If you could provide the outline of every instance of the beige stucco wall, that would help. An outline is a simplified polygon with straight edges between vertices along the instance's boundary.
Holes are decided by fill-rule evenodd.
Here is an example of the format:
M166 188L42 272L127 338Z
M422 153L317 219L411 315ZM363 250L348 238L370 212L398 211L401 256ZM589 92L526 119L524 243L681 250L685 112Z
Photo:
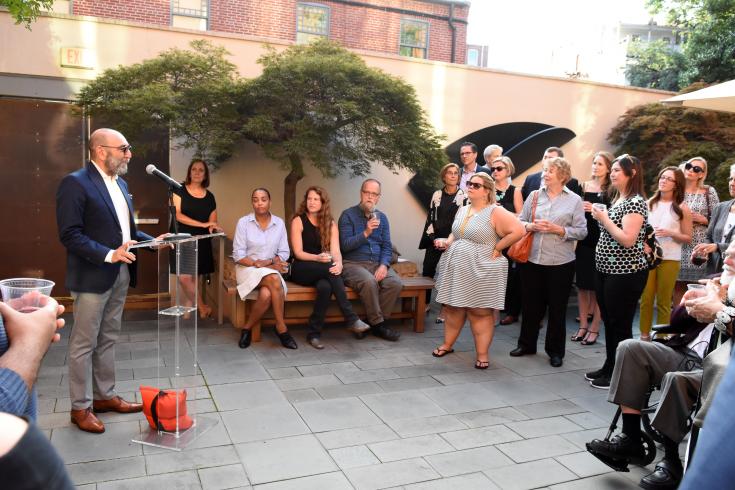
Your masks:
M618 86L493 71L397 57L362 54L367 63L404 79L415 87L420 100L437 131L447 135L447 143L478 129L505 122L530 121L570 128L578 136L563 147L577 178L586 179L592 154L598 149L610 149L604 137L627 108L667 97L666 93ZM8 14L0 12L0 45L4 54L0 57L0 74L13 74L66 79L72 81L92 79L105 69L141 61L172 47L186 48L191 40L205 37L228 48L241 76L252 77L260 73L256 59L263 51L264 40L227 35L215 35L183 30L152 28L123 23L74 18L67 16L48 16L39 18L31 32L13 24ZM220 222L231 236L238 218L250 211L249 194L254 187L264 186L270 189L274 199L273 212L283 216L283 182L286 172L275 163L264 158L258 147L244 143L232 160L213 176L211 189L217 197ZM426 214L407 190L406 184L411 175L405 172L395 175L376 164L372 175L384 183L380 206L390 218L394 240L404 256L420 263L423 254L416 249ZM357 202L360 179L343 176L327 181L311 168L299 185L299 194L311 184L324 185L331 193L335 213ZM86 70L60 67L60 47L86 47L96 52L95 70ZM182 179L189 158L183 151L172 151L172 175ZM521 183L524 176L516 176L517 183Z

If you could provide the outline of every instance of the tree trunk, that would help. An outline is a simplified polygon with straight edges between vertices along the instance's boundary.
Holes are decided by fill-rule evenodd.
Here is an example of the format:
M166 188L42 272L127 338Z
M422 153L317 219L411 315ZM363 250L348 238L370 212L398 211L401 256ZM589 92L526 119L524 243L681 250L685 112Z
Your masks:
M290 155L289 159L291 163L291 170L284 180L284 207L286 224L286 228L290 233L290 224L295 214L296 192L297 183L304 177L304 172L302 163L300 157L297 155Z

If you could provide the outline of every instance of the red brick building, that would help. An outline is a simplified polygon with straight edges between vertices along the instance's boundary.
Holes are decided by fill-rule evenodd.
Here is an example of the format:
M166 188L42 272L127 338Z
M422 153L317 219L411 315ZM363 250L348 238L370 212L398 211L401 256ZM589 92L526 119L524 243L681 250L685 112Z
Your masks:
M144 23L250 35L297 42L306 42L317 37L326 37L338 41L346 47L448 62L465 63L467 20L470 6L468 1L434 0L317 0L311 1L281 0L74 0L68 3L69 13Z

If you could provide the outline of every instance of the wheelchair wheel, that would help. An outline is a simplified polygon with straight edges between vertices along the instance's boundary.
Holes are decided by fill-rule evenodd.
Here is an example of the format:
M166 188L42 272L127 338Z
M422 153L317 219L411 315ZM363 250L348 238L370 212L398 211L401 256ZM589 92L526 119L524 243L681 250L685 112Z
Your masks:
M642 466L646 466L653 462L656 456L657 452L656 446L654 441L649 435L645 433L641 433L641 438L645 451L645 455L643 459L640 463L635 462Z
M656 401L652 404L650 404L650 400L652 393L649 391L646 395L643 403L645 407L641 412L641 421L644 432L656 442L663 444L665 439L664 436L651 425L651 418L655 412L658 406L658 401Z

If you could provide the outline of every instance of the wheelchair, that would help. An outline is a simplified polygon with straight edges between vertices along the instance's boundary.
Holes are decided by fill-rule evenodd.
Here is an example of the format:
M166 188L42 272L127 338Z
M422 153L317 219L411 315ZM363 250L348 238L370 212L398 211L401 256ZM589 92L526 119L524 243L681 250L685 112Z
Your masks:
M658 407L658 400L651 400L655 393L661 386L653 383L644 396L644 407L641 411L641 439L644 449L644 455L637 460L617 459L608 457L593 450L588 446L587 451L611 468L620 472L629 472L628 465L632 463L642 466L646 466L653 462L657 453L656 443L663 444L664 436L652 426L651 421ZM699 396L687 420L687 426L690 432L685 458L685 469L695 448L698 434L697 428L692 422L700 404ZM685 332L672 329L670 325L655 325L652 329L654 336L654 340L663 336L680 335ZM705 356L715 349L729 337L721 333L717 329L713 329L712 335ZM618 407L606 434L603 440L609 442L617 427L623 410Z

